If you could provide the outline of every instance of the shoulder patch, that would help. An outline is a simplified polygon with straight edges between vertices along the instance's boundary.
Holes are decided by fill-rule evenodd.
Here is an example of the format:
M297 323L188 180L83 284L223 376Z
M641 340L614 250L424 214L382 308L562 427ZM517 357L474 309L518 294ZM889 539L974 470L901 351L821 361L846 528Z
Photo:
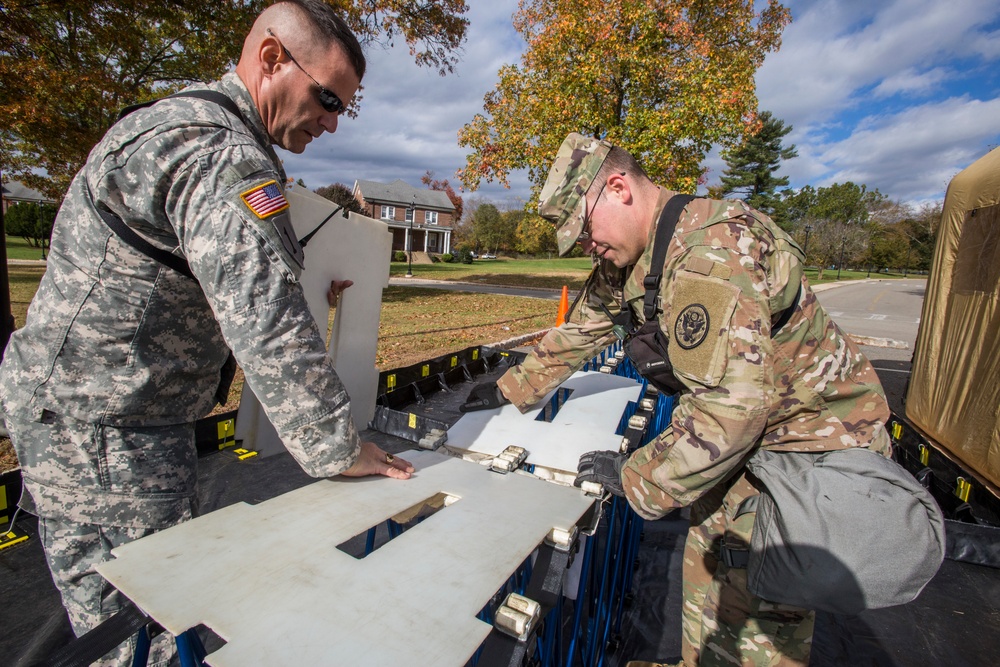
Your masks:
M240 197L249 209L260 219L264 219L289 208L289 204L283 195L282 191L275 180L270 180L242 193Z
M729 330L740 292L736 286L718 279L686 271L680 271L673 283L670 311L662 327L672 337L670 357L675 373L710 387L717 386L725 372L729 351Z

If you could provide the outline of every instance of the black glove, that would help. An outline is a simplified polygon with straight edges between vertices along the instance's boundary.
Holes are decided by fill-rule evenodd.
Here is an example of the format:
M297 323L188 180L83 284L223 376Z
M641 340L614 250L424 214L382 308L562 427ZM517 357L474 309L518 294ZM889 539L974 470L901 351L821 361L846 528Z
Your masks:
M498 408L509 402L500 390L495 382L483 382L473 386L465 403L459 408L462 413L475 411Z
M578 473L573 485L580 487L583 482L596 482L602 484L606 491L620 497L624 497L624 493L621 480L621 470L627 458L626 454L609 451L592 451L582 455L579 461Z

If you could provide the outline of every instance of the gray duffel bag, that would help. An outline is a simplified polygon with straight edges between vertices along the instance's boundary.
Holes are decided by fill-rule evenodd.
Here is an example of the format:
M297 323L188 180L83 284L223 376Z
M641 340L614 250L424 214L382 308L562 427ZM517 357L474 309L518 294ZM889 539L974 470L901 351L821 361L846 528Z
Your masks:
M946 549L942 512L930 494L900 465L864 447L824 452L788 452L760 449L747 461L747 468L767 488L738 507L737 515L757 511L746 566L749 591L764 600L837 613L855 614L861 610L903 604L914 599L939 569Z

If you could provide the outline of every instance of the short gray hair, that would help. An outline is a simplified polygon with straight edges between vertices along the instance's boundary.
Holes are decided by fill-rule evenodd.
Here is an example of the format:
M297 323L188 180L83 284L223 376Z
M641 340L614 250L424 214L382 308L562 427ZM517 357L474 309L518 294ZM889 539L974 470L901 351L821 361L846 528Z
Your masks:
M281 0L281 2L296 6L302 10L309 18L313 25L323 37L340 45L353 68L359 80L363 79L366 69L366 59L363 53L360 43L348 25L332 6L321 0Z

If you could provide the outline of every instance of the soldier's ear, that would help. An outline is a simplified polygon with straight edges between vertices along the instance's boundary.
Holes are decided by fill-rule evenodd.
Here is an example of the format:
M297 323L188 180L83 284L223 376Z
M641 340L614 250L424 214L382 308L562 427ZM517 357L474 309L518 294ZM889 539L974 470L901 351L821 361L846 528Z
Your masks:
M609 194L615 197L624 204L631 204L632 198L631 185L623 173L616 172L610 175L607 179L605 187Z
M258 48L258 57L262 73L268 76L272 75L278 67L282 60L283 50L278 40L271 35L265 34Z

